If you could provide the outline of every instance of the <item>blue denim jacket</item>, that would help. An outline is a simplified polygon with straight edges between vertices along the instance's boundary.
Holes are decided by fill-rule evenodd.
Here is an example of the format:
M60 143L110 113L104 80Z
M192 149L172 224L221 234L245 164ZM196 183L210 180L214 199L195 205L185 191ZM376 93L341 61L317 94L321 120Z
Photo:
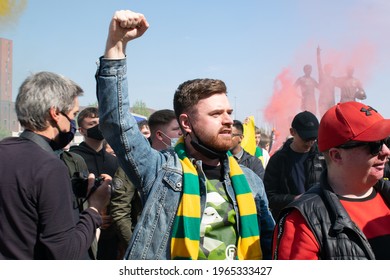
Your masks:
M126 67L126 59L116 60L109 60L101 58L96 75L97 85L97 96L99 104L100 127L105 138L114 150L122 167L127 175L138 188L144 203L144 209L134 231L125 255L125 259L171 259L170 249L172 228L181 196L183 172L181 164L177 155L172 149L160 152L152 148L147 140L140 132L136 121L130 113ZM257 209L263 259L271 259L271 246L272 234L275 223L269 210L268 203L263 183L259 177L249 169L242 167L253 193ZM237 203L228 173L229 168L227 159L223 162L226 172L224 179L227 192L237 213L239 213ZM205 178L200 161L195 161L200 177L201 208L203 213L206 201Z

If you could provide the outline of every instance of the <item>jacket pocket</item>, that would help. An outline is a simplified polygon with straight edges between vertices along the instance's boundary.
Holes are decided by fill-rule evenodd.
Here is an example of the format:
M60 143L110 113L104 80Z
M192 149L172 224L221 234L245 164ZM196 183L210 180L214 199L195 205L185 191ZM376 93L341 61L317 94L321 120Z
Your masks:
M181 173L176 172L172 170L167 170L164 175L163 180L169 187L175 191L180 192L182 189L182 177L183 177Z

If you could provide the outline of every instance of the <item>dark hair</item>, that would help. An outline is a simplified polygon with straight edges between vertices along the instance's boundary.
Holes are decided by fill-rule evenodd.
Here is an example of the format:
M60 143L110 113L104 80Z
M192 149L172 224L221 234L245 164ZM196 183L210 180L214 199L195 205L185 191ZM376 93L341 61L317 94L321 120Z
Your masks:
M244 131L244 128L242 122L238 120L234 120L233 123L233 127L234 127L238 130L239 130L242 135Z
M87 107L84 109L78 114L77 121L79 127L82 127L82 125L81 125L85 118L97 118L99 117L98 108L96 107Z
M148 121L149 120L144 119L142 120L141 120L137 122L138 126L139 130L140 129L144 126L149 126Z
M179 122L179 117L183 112L193 110L194 106L201 100L209 97L215 94L226 94L227 92L226 86L224 82L220 80L212 79L195 79L193 80L189 80L179 85L174 95L174 99L173 104L176 117Z
M169 109L163 109L161 110L155 111L155 112L151 114L148 120L148 124L151 132L153 134L160 127L169 124L172 120L176 119L176 117L174 111Z

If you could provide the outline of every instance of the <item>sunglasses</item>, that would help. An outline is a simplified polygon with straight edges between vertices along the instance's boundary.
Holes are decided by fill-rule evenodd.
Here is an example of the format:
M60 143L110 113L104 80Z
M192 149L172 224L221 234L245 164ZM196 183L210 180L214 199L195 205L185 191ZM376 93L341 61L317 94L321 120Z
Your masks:
M369 142L351 141L341 145L336 148L347 149L352 149L357 147L368 146L370 150L370 152L373 156L377 156L381 151L384 143L389 149L390 147L390 137L388 137L384 139L379 141Z

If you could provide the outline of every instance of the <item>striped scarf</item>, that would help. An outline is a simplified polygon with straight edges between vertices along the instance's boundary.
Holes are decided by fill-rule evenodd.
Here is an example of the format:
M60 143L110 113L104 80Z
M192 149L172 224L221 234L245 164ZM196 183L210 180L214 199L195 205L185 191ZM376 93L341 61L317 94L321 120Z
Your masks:
M262 148L257 146L255 151L255 155L254 156L260 159L263 165L263 167L265 166L263 152Z
M199 180L196 169L187 156L185 152L183 136L181 137L174 149L178 155L183 168L183 194L177 212L172 231L171 250L172 259L178 259L197 260L199 251L200 233L201 213ZM234 157L228 151L228 156L230 168L230 176L238 205L240 220L240 229L237 247L237 259L261 259L262 255L256 207L252 193L246 178Z

